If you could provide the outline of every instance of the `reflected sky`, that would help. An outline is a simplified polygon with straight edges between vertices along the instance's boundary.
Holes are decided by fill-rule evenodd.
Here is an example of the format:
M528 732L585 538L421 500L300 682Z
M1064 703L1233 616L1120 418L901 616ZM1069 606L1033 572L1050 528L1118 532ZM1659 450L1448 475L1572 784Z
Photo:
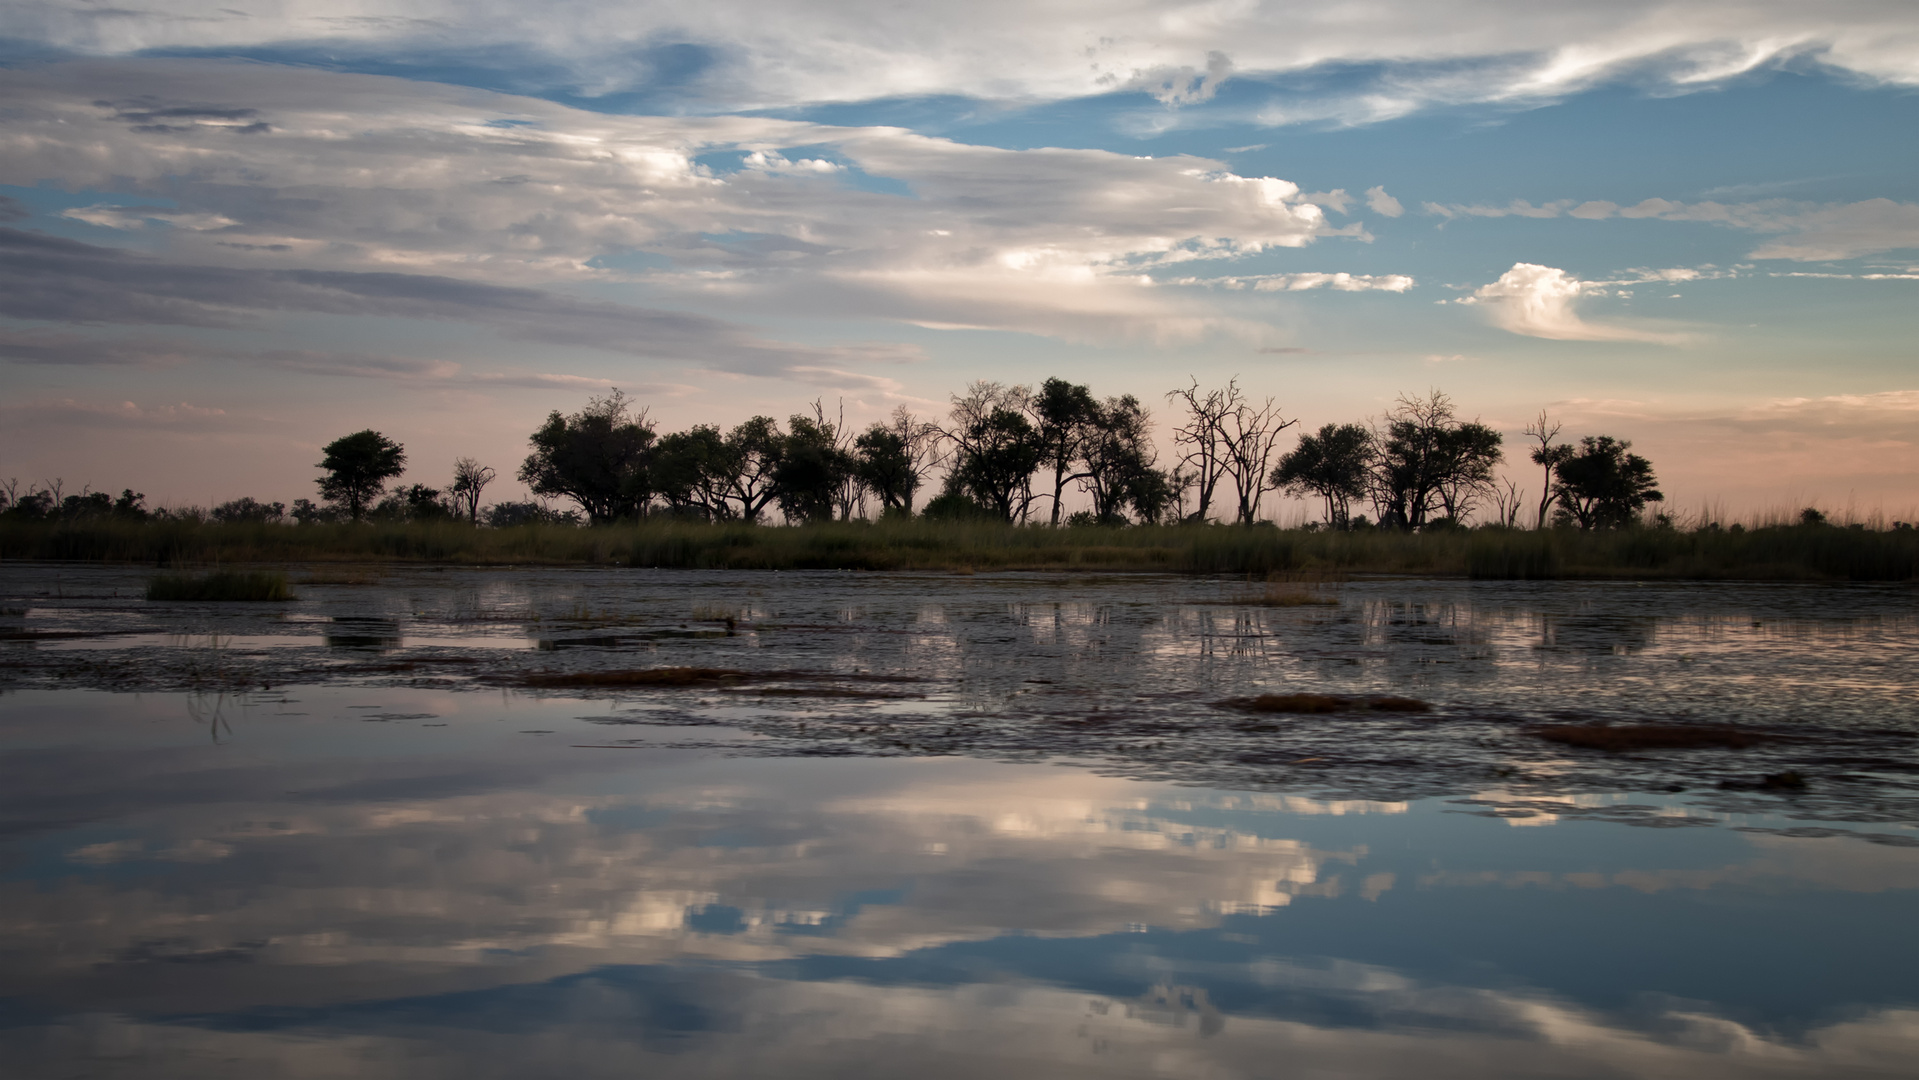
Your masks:
M1919 946L1908 927L1919 880L1919 839L1902 825L1877 825L1882 842L1818 833L1783 815L1706 812L1653 793L1564 795L1565 814L1488 818L1468 799L1344 799L1148 782L1072 767L959 758L759 756L767 735L697 729L705 749L676 749L686 731L655 725L608 734L606 701L383 685L329 685L239 696L24 690L0 696L0 1045L13 1075L182 1076L868 1075L1005 1076L1907 1076L1919 1042ZM1686 818L1687 828L1634 828L1574 813L1581 802Z

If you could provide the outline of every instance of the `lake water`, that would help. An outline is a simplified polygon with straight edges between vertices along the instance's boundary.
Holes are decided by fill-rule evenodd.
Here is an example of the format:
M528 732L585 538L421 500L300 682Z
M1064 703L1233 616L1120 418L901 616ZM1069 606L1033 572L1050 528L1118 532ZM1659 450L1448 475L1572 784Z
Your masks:
M595 570L320 570L293 574L300 600L282 604L146 604L141 570L0 565L0 1074L28 1077L924 1076L1097 1077L1913 1076L1919 1056L1919 609L1909 588L1358 580L1258 604L1264 585L1167 576L744 574ZM1605 724L1736 729L1742 745L1607 753L1541 738L1542 730ZM1429 709L1308 714L1248 711L1245 698L1294 693L1418 698ZM679 683L618 685L621 673L698 668Z

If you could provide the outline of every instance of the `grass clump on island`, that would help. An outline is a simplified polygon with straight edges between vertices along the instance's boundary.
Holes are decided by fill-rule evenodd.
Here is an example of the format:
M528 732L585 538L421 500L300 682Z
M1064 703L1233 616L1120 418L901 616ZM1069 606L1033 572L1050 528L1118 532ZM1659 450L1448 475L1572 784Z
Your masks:
M716 569L939 571L1046 570L1154 571L1256 576L1289 575L1397 574L1502 580L1604 578L1765 580L1912 581L1919 577L1919 530L1783 524L1741 529L1634 528L1613 530L1439 529L1415 533L1370 529L1343 531L1212 525L1042 527L976 521L884 520L780 526L652 520L587 528L549 523L489 529L452 521L296 524L98 518L55 522L0 520L0 559L190 566L247 563L382 562L484 565L584 565ZM1268 603L1306 602L1313 594L1280 589Z
M286 601L298 599L291 591L286 573L275 571L216 571L203 575L163 574L155 577L148 584L145 597L150 601Z

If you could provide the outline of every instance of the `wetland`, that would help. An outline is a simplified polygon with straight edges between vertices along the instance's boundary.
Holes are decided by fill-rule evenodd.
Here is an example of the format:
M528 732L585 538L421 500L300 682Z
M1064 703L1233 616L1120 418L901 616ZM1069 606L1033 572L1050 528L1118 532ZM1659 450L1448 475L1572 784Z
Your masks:
M1195 575L494 568L394 564L289 568L289 599L147 601L150 569L0 563L0 1051L31 1075L759 1075L1272 1075L1272 1065L1346 1075L1904 1075L1919 1044L1919 939L1908 928L1919 879L1919 611L1904 584L1362 579L1265 582Z

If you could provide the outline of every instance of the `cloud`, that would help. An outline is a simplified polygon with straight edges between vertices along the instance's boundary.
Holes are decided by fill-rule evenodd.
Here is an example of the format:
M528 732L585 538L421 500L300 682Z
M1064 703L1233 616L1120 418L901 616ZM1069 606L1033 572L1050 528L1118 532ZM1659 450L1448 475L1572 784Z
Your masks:
M920 8L877 0L800 4L762 0L717 0L693 6L582 0L558 6L452 4L446 0L390 0L377 7L342 7L334 0L291 0L245 14L212 10L196 0L154 0L134 8L101 8L54 0L26 0L0 8L0 36L46 50L104 57L181 50L314 58L325 63L456 71L482 56L490 77L540 92L587 95L640 94L711 111L942 95L1006 101L1058 100L1121 90L1151 94L1170 107L1203 102L1233 75L1266 76L1334 67L1382 72L1357 103L1374 116L1402 114L1434 103L1543 101L1610 80L1633 78L1672 92L1710 86L1744 72L1802 58L1870 80L1909 85L1919 81L1909 4L1894 0L1808 5L1790 0L1616 0L1523 5L1512 0L1387 0L1363 6L1281 4L1271 0L1197 6L1168 0L1120 5L1090 0L983 0L927 18ZM151 127L222 126L233 132L276 122L266 111L222 101L152 103L127 93L114 98L126 124Z
M1555 268L1529 263L1517 263L1500 278L1456 302L1480 305L1493 325L1516 334L1554 340L1583 341L1636 341L1674 345L1685 339L1682 335L1591 323L1581 318L1574 308L1581 297L1602 293L1606 284L1580 281Z
M1307 291L1325 288L1343 292L1379 291L1401 293L1415 287L1415 279L1406 275L1356 275L1343 272L1304 272L1284 274L1229 276L1204 278L1188 277L1168 280L1167 284L1204 286L1234 290L1249 289L1260 292L1284 291L1289 292Z
M1396 218L1404 214L1404 208L1400 201L1386 192L1383 186L1376 186L1367 190L1365 194L1368 207L1380 215L1391 218Z
M1564 215L1587 220L1618 218L1710 223L1749 231L1784 234L1754 249L1749 258L1807 261L1837 260L1919 247L1919 204L1878 198L1847 204L1816 204L1775 199L1731 204L1709 201L1690 203L1650 197L1626 208L1602 199L1578 203L1567 198L1535 205L1518 199L1504 205L1450 204L1424 203L1426 213L1446 218L1515 216L1550 219Z
M982 147L890 128L845 128L759 117L608 116L520 97L387 78L224 62L139 60L0 71L0 183L121 190L173 205L98 204L67 215L102 227L143 230L176 259L212 266L407 273L519 283L531 277L583 281L630 280L683 304L722 303L801 315L873 316L1088 337L1190 335L1223 325L1214 311L1138 291L1141 272L1180 263L1234 259L1338 236L1367 238L1359 222L1334 228L1314 199L1345 206L1343 191L1309 197L1284 178L1237 175L1215 160L1186 156L1154 158L1084 149ZM127 101L143 102L140 120L165 111L176 124L129 123ZM269 124L271 132L239 135L225 117ZM636 253L652 260L641 270L610 269Z
M488 327L511 339L573 346L724 370L770 375L790 366L853 361L873 353L873 345L801 346L766 340L736 324L687 313L660 311L431 275L303 270L257 270L189 264L0 227L0 316L77 323L228 328L261 325L265 315L287 312L468 322ZM275 363L301 370L414 376L435 374L440 363L295 352L258 354ZM0 352L32 362L85 362L89 343L71 336L31 331L0 339ZM154 349L122 344L100 345L94 363L151 362Z

